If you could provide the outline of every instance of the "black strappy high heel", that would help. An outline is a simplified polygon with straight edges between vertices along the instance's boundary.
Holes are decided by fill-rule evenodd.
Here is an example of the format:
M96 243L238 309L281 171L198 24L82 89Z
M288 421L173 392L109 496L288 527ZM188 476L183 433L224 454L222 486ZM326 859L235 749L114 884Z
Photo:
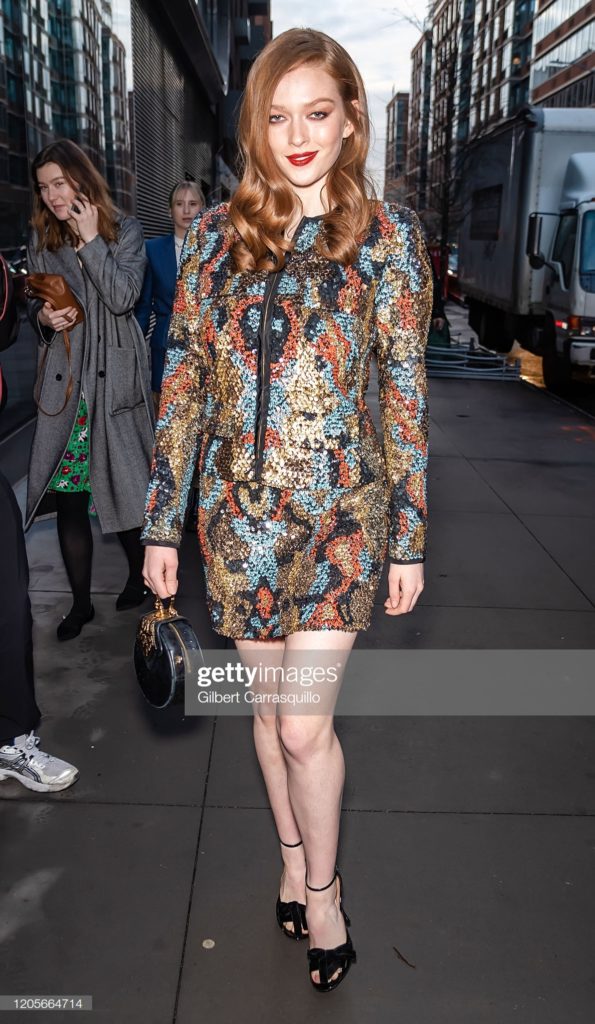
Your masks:
M277 898L276 911L277 921L284 934L289 938L293 940L298 941L307 936L307 924L305 915L306 907L297 901L281 901L280 896ZM282 846L290 848L294 848L302 845L302 841L292 844L287 844L279 840ZM293 931L288 930L285 925L289 923L293 923Z
M351 922L342 905L343 883L339 872L336 868L331 882L320 888L315 888L306 883L306 889L319 892L329 888L338 876L339 882L339 908L345 922L347 935L346 941L333 949L325 949L316 947L308 949L307 954L311 982L317 991L324 992L332 991L343 981L352 963L356 962L357 956L347 929ZM315 971L319 972L319 982L315 982L311 975ZM330 980L335 972L340 969L340 974L334 980Z

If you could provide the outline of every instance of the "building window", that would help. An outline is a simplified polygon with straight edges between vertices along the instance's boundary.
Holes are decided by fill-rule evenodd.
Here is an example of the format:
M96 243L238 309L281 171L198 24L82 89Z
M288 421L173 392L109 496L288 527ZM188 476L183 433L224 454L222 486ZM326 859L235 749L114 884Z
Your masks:
M595 50L595 21L592 21L562 43L534 61L532 68L531 83L531 88L535 89L562 70L576 62L582 57Z
M548 35L569 18L585 6L585 0L555 0L555 2L550 4L545 10L538 13L535 19L533 30L533 43L535 45Z

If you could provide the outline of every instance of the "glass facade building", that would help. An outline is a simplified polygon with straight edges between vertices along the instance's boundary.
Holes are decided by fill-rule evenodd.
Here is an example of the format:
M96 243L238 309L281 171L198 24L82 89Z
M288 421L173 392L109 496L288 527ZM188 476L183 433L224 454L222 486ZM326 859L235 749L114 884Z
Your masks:
M167 199L174 182L188 177L198 181L210 202L229 197L235 185L235 122L237 106L252 61L272 35L269 0L9 0L0 0L0 251L11 260L26 241L31 208L30 164L37 152L54 139L66 137L80 144L106 179L117 206L138 216L148 237L172 231ZM33 413L31 394L36 348L34 335L23 323L18 343L1 359L8 378L9 404L2 418L2 433Z
M210 199L227 197L234 185L236 109L251 62L272 35L269 0L17 0L0 0L0 250L10 255L25 240L31 204L29 167L36 153L54 138L66 137L80 144L107 180L117 205L126 211L138 213L149 235L169 230L167 196L174 181L187 175L199 181Z
M132 171L128 136L127 93L124 47L111 28L111 5L90 0L30 0L26 3L2 0L0 15L0 250L9 254L25 241L31 202L29 167L36 153L55 138L67 137L82 146L109 182L116 201L123 209L132 208Z
M581 0L538 0L534 28L534 54L531 72L531 87L532 101L538 105L571 107L595 105L595 10L592 2Z

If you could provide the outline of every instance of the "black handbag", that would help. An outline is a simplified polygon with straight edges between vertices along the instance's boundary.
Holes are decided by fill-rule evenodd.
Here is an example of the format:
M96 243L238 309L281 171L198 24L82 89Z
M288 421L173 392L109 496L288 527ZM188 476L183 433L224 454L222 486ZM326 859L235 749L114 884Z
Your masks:
M134 651L134 663L138 681L145 699L155 708L161 709L184 701L185 681L190 678L191 671L204 663L202 652L198 639L190 622L178 613L171 597L168 610L160 599L155 597L155 610L141 617L137 630Z

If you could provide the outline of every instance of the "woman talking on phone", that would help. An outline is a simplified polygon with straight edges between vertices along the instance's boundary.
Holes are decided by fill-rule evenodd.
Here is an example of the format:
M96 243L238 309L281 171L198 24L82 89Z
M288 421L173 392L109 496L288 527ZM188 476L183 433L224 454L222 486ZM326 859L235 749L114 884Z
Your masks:
M76 324L76 307L57 308L39 298L28 299L29 314L39 333L42 354L37 388L38 414L30 461L25 529L45 507L44 496L51 494L55 501L60 548L72 591L73 605L57 628L58 640L71 640L94 615L91 594L92 541L89 512L91 499L103 533L117 533L128 562L128 579L115 605L118 610L136 607L148 594L143 582L140 534L153 440L153 418L147 346L133 313L143 282L146 260L143 232L138 221L119 212L113 204L106 183L84 152L71 140L60 140L42 149L32 163L33 197L32 230L28 247L29 271L61 276L84 313L84 322Z
M391 562L383 610L391 617L411 612L422 590L426 515L427 397L424 357L433 296L430 270L417 215L406 207L376 201L365 175L369 133L365 91L359 71L343 46L319 31L292 28L267 44L250 69L239 120L239 142L244 161L243 178L231 201L200 213L186 236L169 338L143 538L147 545L144 576L160 598L175 593L182 518L196 456L200 452L199 532L211 619L216 631L234 640L244 662L291 669L306 652L323 664L333 652L346 658L360 629L367 630L386 554ZM317 991L328 992L342 982L355 959L336 863L344 773L343 753L333 725L333 708L322 714L254 714L254 738L280 841L284 869L276 905L277 923L292 941L308 937L308 974ZM372 353L378 359L383 445L379 441L364 399Z

